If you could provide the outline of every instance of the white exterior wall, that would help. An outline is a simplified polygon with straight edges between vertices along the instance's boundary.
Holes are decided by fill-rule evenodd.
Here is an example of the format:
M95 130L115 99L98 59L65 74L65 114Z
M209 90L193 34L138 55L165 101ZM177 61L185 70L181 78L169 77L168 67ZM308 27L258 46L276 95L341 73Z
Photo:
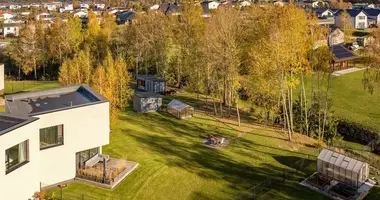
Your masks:
M208 4L209 9L217 9L219 5L219 2L213 1Z
M8 13L4 13L3 15L3 19L11 19L15 17L14 15Z
M27 200L32 197L35 192L39 191L40 187L39 182L40 172L39 131L39 127L38 120L33 122L0 136L0 189L1 199ZM6 175L5 160L5 150L26 140L29 140L29 162L22 166L7 174Z
M362 12L361 12L354 18L353 22L354 20L354 27L358 29L359 28L368 28L368 26L367 15ZM361 22L363 24L364 22L364 27L362 27L360 26ZM364 19L359 19L362 17Z
M8 34L15 34L13 35L17 36L19 35L19 31L20 27L18 26L15 26L11 27L3 27L3 34L6 38Z
M75 156L77 152L109 144L109 135L110 131L109 118L109 102L102 103L76 108L45 114L34 116L40 119L38 120L41 128L63 124L64 141L63 145L46 149L40 151L41 161L40 171L41 175L40 180L43 186L51 185L74 178L76 173Z

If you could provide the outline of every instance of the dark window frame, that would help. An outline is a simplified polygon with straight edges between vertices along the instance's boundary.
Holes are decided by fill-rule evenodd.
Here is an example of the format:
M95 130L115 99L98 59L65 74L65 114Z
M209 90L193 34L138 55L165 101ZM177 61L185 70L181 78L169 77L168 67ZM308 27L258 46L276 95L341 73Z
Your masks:
M7 156L7 150L15 146L25 142L26 144L26 148L25 157L26 155L25 161L19 163L13 166L10 167L9 168L5 162L5 173L6 175L20 168L30 162L29 149L29 140L26 140L13 146L6 149L5 152L6 155L5 158L8 158L8 166L9 164L9 156Z
M63 124L59 124L59 125L52 126L41 128L40 131L39 139L40 145L40 150L44 150L60 146L64 145L64 126ZM44 129L54 127L59 127L61 126L62 128L62 143L59 143L55 144L42 147L41 146L41 130ZM58 139L58 136L57 137Z

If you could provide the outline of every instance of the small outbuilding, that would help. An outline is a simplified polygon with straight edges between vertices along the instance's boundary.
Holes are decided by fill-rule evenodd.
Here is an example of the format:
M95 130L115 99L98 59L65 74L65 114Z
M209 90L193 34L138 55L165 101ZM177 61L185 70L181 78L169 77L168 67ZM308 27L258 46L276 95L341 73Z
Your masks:
M192 117L194 113L194 109L193 107L182 102L174 99L167 105L167 112L175 116L180 119L183 119Z
M330 177L341 182L343 182L355 188L359 188L363 184L365 183L369 176L369 166L367 163L360 161L354 159L338 153L327 149L323 149L320 153L318 157L317 164L317 171L328 177Z
M136 76L137 82L137 88L144 91L149 92L160 93L165 92L165 80L162 78L160 78L148 75L138 75Z
M159 94L150 92L135 92L133 102L133 108L136 112L141 113L155 112L161 110L162 102L162 98Z

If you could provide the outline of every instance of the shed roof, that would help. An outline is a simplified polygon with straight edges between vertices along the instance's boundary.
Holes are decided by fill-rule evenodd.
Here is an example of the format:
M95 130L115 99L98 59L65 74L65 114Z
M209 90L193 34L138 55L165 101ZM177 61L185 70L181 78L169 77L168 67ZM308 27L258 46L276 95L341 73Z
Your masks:
M334 61L337 62L347 61L352 60L357 58L357 56L349 50L342 45L340 44L338 45L334 45L330 46L330 50L331 50L334 56Z
M365 166L363 165L368 165L368 164L354 159L346 156L342 154L326 149L322 149L318 157L318 160L321 160L325 162L330 163L338 167L343 168L350 171L357 173L361 172L359 171Z
M159 93L147 92L140 92L136 91L134 95L141 98L157 98L162 96L158 94Z
M169 106L166 106L180 111L185 109L186 108L191 107L192 109L192 106L186 104L178 100L174 99L167 105Z
M164 81L164 79L162 78L149 75L136 75L136 78L141 80L145 80L158 81Z
M94 104L98 103L107 102L107 99L106 99L87 85L83 84L81 85L64 87L52 89L31 92L27 92L5 96L5 102L8 112L12 114L27 115L35 115L53 112L63 110L85 106Z

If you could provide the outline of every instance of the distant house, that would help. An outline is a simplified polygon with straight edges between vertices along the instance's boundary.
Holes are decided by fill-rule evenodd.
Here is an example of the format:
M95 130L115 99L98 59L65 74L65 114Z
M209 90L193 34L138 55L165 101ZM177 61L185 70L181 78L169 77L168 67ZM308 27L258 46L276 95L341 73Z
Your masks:
M334 16L333 10L332 12L330 9L324 8L317 8L316 10L316 14L318 18L333 18Z
M365 7L367 8L371 8L374 9L376 7L375 4L369 4Z
M10 11L11 10L15 10L23 8L21 7L23 6L16 4L12 4L10 5L9 6Z
M79 11L75 13L74 12L74 17L85 18L89 17L88 16L88 13L83 11Z
M73 11L74 10L73 5L74 4L68 4L63 7L65 11Z
M351 21L353 27L357 29L364 29L368 28L368 17L367 13L363 10L348 9L346 10L350 17ZM341 10L337 12L335 16L335 26L340 28L343 27L343 22L341 18L341 16L344 11L345 10Z
M20 23L4 23L2 26L2 32L4 37L15 37L19 35L19 31L20 29L22 24Z
M180 15L180 9L178 4L176 3L164 3L160 5L159 10L163 12L166 15Z
M33 3L29 5L33 8L40 8L41 6L42 5L37 3Z
M52 21L53 19L53 15L49 13L45 12L41 13L36 16L36 20L48 21Z
M276 0L278 1L274 1L273 4L276 6L284 6L284 2L280 0Z
M208 7L208 9L213 10L213 9L217 9L220 4L218 1L214 1L206 0L207 1L203 1L201 4L202 7Z
M138 75L136 76L137 82L137 87L140 91L141 90L149 92L160 93L165 92L165 80L162 78L160 78L148 75Z
M340 70L352 67L352 62L359 56L357 56L345 47L344 46L343 44L337 44L339 45L334 45L330 46L330 50L332 53L334 57L333 56L333 61L332 66L333 70Z
M117 14L116 19L117 24L120 25L124 24L125 25L132 24L132 22L134 19L136 15L136 13L132 11L125 11L127 12L122 12Z
M252 2L251 4L251 1L245 0L241 1L239 3L241 7L244 7L251 6Z
M56 4L52 3L47 3L43 5L44 8L50 11L56 11L58 7L57 6Z
M89 9L90 7L88 3L81 3L80 6L81 9Z
M364 9L365 13L367 13L368 19L368 25L371 26L375 25L380 23L380 10L378 9Z
M344 42L345 36L343 31L342 31L338 28L337 28L331 32L328 38L328 45L330 46L344 44Z
M15 17L15 15L7 12L0 12L0 19L3 20L11 19Z
M307 1L303 1L302 4L304 7L315 8L323 8L328 7L329 3L325 1L319 0L305 0Z
M95 4L95 8L98 9L102 10L106 8L105 4Z

